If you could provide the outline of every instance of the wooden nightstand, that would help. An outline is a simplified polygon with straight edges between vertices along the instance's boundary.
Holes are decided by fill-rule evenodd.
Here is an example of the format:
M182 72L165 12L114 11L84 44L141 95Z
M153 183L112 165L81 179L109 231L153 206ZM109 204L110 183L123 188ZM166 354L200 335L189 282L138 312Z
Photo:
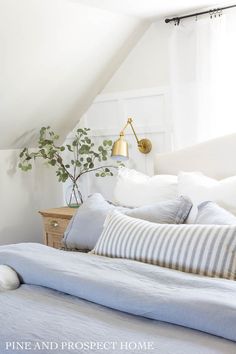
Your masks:
M39 211L43 218L44 226L44 244L55 248L59 249L63 247L62 240L66 228L69 222L78 209L74 208L64 207L55 208Z

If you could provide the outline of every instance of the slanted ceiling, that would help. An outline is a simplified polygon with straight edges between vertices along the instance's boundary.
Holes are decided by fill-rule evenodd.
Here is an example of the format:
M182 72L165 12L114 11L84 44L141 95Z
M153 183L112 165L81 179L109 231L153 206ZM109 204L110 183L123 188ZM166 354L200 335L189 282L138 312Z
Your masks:
M1 134L0 149L8 149L19 148L26 145L35 146L36 134L42 125L51 125L61 136L66 136L69 131L73 129L81 116L91 103L96 95L100 92L148 26L148 24L133 17L87 6L72 0L0 0L0 130Z

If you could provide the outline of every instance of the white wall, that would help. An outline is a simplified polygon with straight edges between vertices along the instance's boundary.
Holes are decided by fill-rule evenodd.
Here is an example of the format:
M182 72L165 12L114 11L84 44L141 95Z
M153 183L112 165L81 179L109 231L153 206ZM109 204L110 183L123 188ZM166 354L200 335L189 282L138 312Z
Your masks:
M145 157L137 151L131 131L127 129L127 138L130 143L130 158L129 165L148 173L152 173L152 157L155 152L169 149L168 95L167 40L169 26L159 22L152 25L126 59L107 85L104 90L84 116L82 124L89 125L92 129L92 134L97 142L109 137L116 138L128 115L133 115L138 135L149 137L153 142L154 148L151 155ZM16 135L24 139L24 133L28 128L29 132L37 126L47 122L50 117L51 122L56 121L59 116L64 119L65 107L61 108L64 101L71 96L70 83L59 78L57 74L64 71L60 60L68 59L72 54L57 52L65 47L67 36L63 37L64 44L60 45L59 37L56 52L51 47L55 23L51 22L55 7L51 8L51 14L46 22L47 26L51 26L52 33L44 28L45 37L41 37L43 28L33 27L34 17L26 16L26 0L22 1L20 5L11 0L4 3L14 12L8 14L12 22L17 14L16 23L11 29L10 34L15 41L16 51L11 53L11 45L8 49L11 56L10 61L5 63L8 71L3 71L6 80L2 90L5 94L5 108L1 106L1 121L2 141L7 138L10 143ZM40 166L25 174L16 168L18 150L0 150L0 244L6 243L28 241L42 241L42 222L38 213L39 209L63 205L62 186L57 182L53 170ZM25 47L25 56L23 56L21 45L17 45L17 21L26 17L33 30L32 42L39 37L42 44L48 48L52 61L44 62L48 57L40 56L39 61L34 62L38 52L29 53ZM110 200L115 179L109 178L102 179L92 178L83 182L84 194L100 189ZM70 81L73 86L74 94L81 84L79 72L73 73ZM96 60L95 54L87 53L90 57L91 68ZM60 18L63 19L64 2L60 0ZM9 23L5 17L0 25L1 29ZM104 45L109 47L109 38L113 39L110 32ZM125 38L125 30L120 37L119 46ZM78 111L72 116L78 120L80 111L76 105ZM42 0L41 14L46 7L46 2ZM119 18L116 23L117 27L121 26L123 19ZM44 74L38 68L45 63ZM24 30L18 35L23 35L27 29L27 25ZM25 71L21 71L25 59ZM128 32L134 29L132 23ZM63 84L60 90L58 80ZM44 42L49 34L49 42ZM97 91L101 86L94 85ZM75 56L70 60L77 61ZM66 66L69 71L69 61ZM9 89L13 89L10 96ZM50 89L51 95L46 91ZM37 6L41 6L36 0ZM34 85L28 85L31 81ZM25 118L21 120L23 114Z
M63 137L74 127L83 113L101 90L141 35L146 29L148 24L132 17L114 13L82 5L72 0L0 0L0 134L0 244L6 243L28 241L42 241L42 225L41 218L38 214L38 209L61 206L64 201L62 197L62 186L57 182L54 172L39 165L32 172L24 173L17 169L17 155L20 151L13 150L26 146L34 146L40 129L44 125L50 125Z
M158 152L170 151L172 147L171 140L171 130L172 128L169 109L170 104L169 99L169 86L168 39L171 28L162 21L159 21L151 25L136 45L105 87L101 94L96 98L79 123L79 126L86 126L90 128L93 139L99 144L104 139L108 139L116 140L121 129L124 125L128 117L133 117L135 128L139 137L147 137L153 142L153 148L150 154L144 155L139 152L136 146L136 142L129 127L126 131L126 138L129 143L130 155L130 160L126 162L126 166L139 170L150 175L154 174L154 155ZM83 181L81 188L85 195L99 190L106 198L112 200L115 178L110 177L102 178L97 178L91 175L90 177ZM115 163L109 160L109 164Z
M31 172L25 173L17 168L19 151L17 150L0 151L0 244L5 244L30 241L31 242L43 242L43 227L41 217L37 212L41 209L52 207L61 206L63 202L62 187L56 180L54 171L42 165L38 162Z
M165 24L163 19L152 24L148 30L144 34L135 47L131 51L126 59L115 73L104 89L102 93L110 93L156 87L169 86L169 39L171 32L173 29L172 24Z

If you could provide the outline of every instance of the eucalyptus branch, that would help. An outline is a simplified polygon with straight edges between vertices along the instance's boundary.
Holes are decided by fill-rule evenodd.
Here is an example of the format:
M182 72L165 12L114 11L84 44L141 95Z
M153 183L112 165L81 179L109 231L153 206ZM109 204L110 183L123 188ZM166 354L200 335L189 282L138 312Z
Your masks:
M102 166L95 168L82 172L76 177L76 181L83 175L87 173L92 172L106 168L112 168L117 169L118 167L119 166L106 165L104 166Z
M37 151L30 153L28 148L24 148L20 153L19 157L20 159L18 167L24 171L32 170L31 160L35 160L39 158L46 160L49 165L55 168L59 182L64 182L70 179L72 183L74 196L76 192L80 200L83 201L81 193L78 186L79 180L82 175L92 172L101 171L100 173L96 173L95 176L98 177L113 176L111 169L117 168L117 166L107 165L108 166L101 165L101 162L107 161L111 150L112 144L112 140L104 140L97 148L88 133L90 129L86 128L81 129L77 129L71 143L59 146L57 143L59 136L49 127L42 127L39 134L38 147ZM72 158L67 156L72 154ZM64 152L65 156L61 154Z
M56 164L60 166L65 172L65 174L66 172L71 180L75 179L73 177L73 176L65 166L62 161L62 159L60 155L57 155L57 162Z

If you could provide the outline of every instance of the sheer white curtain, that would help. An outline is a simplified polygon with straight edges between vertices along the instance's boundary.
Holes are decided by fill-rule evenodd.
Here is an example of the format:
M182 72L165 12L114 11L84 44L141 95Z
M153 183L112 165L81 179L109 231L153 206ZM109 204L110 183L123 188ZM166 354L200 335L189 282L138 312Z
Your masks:
M236 12L233 11L216 18L202 17L195 21L192 19L182 21L179 26L173 26L173 31L170 40L170 71L171 93L171 103L173 134L173 144L175 149L181 148L187 146L212 138L224 135L236 131Z

